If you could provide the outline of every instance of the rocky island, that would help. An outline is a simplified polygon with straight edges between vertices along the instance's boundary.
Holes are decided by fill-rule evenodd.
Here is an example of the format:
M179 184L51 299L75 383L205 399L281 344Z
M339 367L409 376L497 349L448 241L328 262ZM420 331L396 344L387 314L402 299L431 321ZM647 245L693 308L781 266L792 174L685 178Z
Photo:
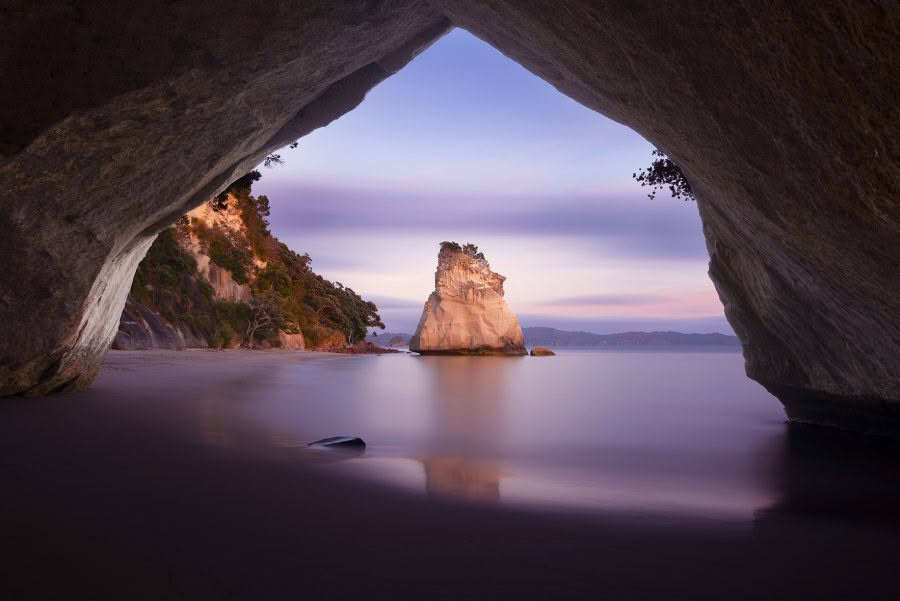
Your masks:
M427 299L415 333L409 341L410 350L421 354L506 355L526 355L524 338L516 317L509 309L504 299L503 284L506 278L493 271L482 253L472 244L460 246L457 242L441 242L435 279L435 289Z

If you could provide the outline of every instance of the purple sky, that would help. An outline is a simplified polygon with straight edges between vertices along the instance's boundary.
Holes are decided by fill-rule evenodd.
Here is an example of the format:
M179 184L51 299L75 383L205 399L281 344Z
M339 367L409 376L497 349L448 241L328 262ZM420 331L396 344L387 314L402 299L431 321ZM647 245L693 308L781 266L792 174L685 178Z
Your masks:
M425 300L432 289L438 242L447 239L479 244L495 270L507 276L506 299L524 326L539 325L604 333L636 329L672 329L701 332L731 332L706 272L707 257L696 206L661 195L651 202L630 174L649 163L652 146L633 131L577 104L467 32L456 29L371 92L359 108L301 140L298 149L280 151L286 165L266 170L253 192L270 197L272 231L295 251L311 253L315 271L377 301L389 331L413 331Z

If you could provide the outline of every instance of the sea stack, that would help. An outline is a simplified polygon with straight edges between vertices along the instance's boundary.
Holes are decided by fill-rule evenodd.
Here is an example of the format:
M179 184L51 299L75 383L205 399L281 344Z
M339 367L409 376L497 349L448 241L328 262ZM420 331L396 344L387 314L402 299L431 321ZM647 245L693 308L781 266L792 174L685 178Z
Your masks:
M416 332L409 341L409 350L423 354L498 355L525 355L524 338L516 317L509 309L504 299L503 284L506 278L493 271L482 253L472 243L461 246L454 242L441 242L435 279L435 289L426 301Z

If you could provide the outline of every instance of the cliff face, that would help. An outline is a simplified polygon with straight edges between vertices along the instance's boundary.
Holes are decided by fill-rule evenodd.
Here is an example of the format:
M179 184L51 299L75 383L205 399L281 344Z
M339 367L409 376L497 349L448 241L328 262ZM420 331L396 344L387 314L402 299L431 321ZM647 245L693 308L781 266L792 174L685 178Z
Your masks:
M219 299L230 301L250 302L252 295L250 287L247 283L237 283L230 271L212 262L201 241L195 233L191 232L184 245L196 260L198 273L207 280L213 289L214 296ZM246 238L246 227L242 220L241 213L233 203L221 211L216 211L211 208L210 203L205 203L185 214L188 221L198 221L208 228L220 227L235 233L241 238ZM266 263L254 255L253 260L256 267L265 267Z
M383 327L375 305L364 300L350 288L327 281L309 268L310 257L293 251L268 232L269 201L265 196L253 197L250 186L261 176L255 171L222 194L186 214L171 227L161 232L139 264L112 348L125 349L212 347L282 348L288 350L341 350L350 340L362 338L370 326Z
M120 350L165 349L206 348L210 345L204 336L196 332L188 325L177 320L173 322L148 307L133 295L129 295L119 323L119 328L113 341L112 348Z
M136 279L127 298L112 345L116 350L207 348L211 346L235 347L242 343L236 332L225 340L217 340L211 323L215 320L215 301L250 303L253 294L248 283L238 283L230 271L212 261L206 244L189 227L182 227L179 234L173 229L166 233L177 247L174 251L184 253L173 260L171 249L168 256L158 257L152 252L144 259L151 262L149 271L170 270L191 256L197 268L191 273L183 275L175 274L171 287L165 289ZM204 229L219 228L234 234L237 240L246 240L246 229L240 213L233 202L224 209L215 212L208 202L187 213L184 220L201 224ZM153 300L160 298L166 299L174 294L182 298L175 310L166 302L167 311L162 311ZM205 324L210 331L205 332L197 324ZM303 349L301 333L299 348ZM290 346L297 347L296 340ZM266 265L257 259L257 264Z
M426 302L416 331L409 343L410 350L424 354L503 354L522 355L526 353L521 329L515 316L505 303L503 285L505 277L492 271L486 260L475 257L449 245L443 245L438 257L438 265L435 275L435 289Z

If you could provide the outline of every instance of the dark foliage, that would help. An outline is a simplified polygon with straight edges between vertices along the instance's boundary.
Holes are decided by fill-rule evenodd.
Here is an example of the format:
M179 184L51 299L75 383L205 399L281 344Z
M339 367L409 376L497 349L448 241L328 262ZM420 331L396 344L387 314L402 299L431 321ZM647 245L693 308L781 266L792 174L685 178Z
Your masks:
M284 162L280 154L274 154L267 155L264 160L264 167L270 168L276 165L283 165Z
M212 205L215 210L219 211L224 210L227 206L228 195L238 193L242 191L249 195L252 189L253 183L260 180L263 174L256 170L252 170L245 175L231 183L228 187L213 199Z
M442 250L446 249L450 249L457 252L461 252L480 261L487 263L485 256L482 252L479 252L478 246L468 242L462 246L458 243L454 241L443 241L440 245Z
M306 337L314 342L317 335L317 327L322 326L341 331L350 342L364 338L369 327L385 328L375 304L363 299L351 289L338 282L330 282L310 269L310 258L308 254L299 255L277 240L270 238L273 243L269 253L270 258L266 267L258 273L255 285L256 293L275 292L280 299L281 313L285 322L295 322Z
M681 169L662 151L655 149L651 154L660 158L653 160L649 168L633 174L633 178L643 186L650 186L651 190L648 195L649 199L654 199L658 190L668 187L673 198L682 198L686 201L695 199L691 186Z
M141 302L173 323L186 325L213 344L216 331L227 325L218 317L212 286L196 272L196 261L179 243L180 231L179 225L161 232L138 267L131 288L131 294Z
M219 227L211 228L206 227L202 222L196 221L192 225L192 231L196 234L212 262L230 271L235 282L243 284L249 281L248 271L252 265L253 257L252 251L246 247L240 236L231 230Z

